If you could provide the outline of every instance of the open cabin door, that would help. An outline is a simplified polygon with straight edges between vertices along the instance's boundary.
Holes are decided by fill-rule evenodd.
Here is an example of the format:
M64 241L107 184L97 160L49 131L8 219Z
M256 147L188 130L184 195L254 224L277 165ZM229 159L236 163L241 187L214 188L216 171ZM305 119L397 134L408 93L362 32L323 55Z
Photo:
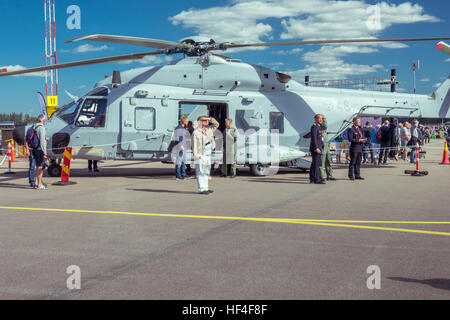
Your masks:
M150 99L128 98L121 101L121 131L120 135L121 149L125 151L132 151L141 152L152 151L157 152L166 151L170 142L173 130L177 124L177 106L167 99Z

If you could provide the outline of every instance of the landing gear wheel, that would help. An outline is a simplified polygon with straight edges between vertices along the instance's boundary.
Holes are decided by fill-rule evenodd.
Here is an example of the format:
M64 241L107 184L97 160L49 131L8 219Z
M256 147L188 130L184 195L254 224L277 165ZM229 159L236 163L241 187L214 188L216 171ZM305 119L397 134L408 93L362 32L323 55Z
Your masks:
M250 167L251 171L254 176L265 176L274 175L277 173L278 169L279 168L267 165L259 164L255 164L257 165L251 165Z
M55 163L51 163L47 170L49 176L54 177L59 177L61 176L61 172L62 170L61 166L60 166Z

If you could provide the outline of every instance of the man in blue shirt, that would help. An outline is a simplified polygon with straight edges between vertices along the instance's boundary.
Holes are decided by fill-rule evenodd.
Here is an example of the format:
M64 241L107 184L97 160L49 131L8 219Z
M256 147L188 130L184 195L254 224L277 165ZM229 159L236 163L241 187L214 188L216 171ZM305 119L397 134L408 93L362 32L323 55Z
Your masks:
M173 152L176 152L176 164L175 168L176 180L182 180L186 179L186 141L188 133L186 129L189 121L187 116L182 116L180 123L175 129L174 136L173 140L174 140L176 144L174 148Z

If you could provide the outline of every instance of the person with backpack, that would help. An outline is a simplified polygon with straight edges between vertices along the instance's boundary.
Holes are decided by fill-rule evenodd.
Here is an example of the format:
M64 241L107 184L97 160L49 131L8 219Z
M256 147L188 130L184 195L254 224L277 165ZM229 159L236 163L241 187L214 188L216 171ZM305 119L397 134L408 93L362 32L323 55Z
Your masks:
M28 141L34 132L34 125L28 129L26 136L26 140L24 145L25 149L25 154L29 159L29 168L28 173L29 181L29 185L34 188L35 184L35 176L36 162L34 156L30 147L30 142L32 141Z
M36 162L35 179L34 184L34 188L40 190L47 190L48 186L44 184L42 180L45 164L47 157L47 151L46 130L45 126L46 119L45 115L41 114L38 118L37 122L27 133L27 142L30 149Z
M377 125L375 130L371 133L371 142L373 146L374 158L373 158L374 162L371 164L376 165L376 160L375 158L378 157L378 150L380 150L380 148L381 140L378 138L381 138L379 134L381 127L380 123L379 125Z
M377 134L377 138L381 141L380 149L379 158L378 164L381 165L381 164L385 165L387 163L387 159L389 154L389 152L391 145L391 134L390 136L391 125L390 123L387 119L382 126Z

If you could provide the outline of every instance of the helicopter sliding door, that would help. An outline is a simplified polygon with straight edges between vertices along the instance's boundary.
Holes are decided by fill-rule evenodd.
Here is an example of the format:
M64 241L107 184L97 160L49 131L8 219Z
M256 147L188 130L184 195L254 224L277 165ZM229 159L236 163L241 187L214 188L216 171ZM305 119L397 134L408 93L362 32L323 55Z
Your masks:
M208 116L212 117L217 120L219 124L219 128L215 133L215 138L216 148L213 153L213 163L221 163L223 158L222 154L223 144L223 138L222 133L225 129L225 120L228 116L228 106L226 103L218 102L190 101L183 101L179 103L179 119L183 115L187 115L190 121L192 121L196 125L198 117L203 116ZM189 149L187 153L188 159L192 158L190 149L188 144L188 149Z
M228 116L228 107L226 103L206 102L197 102L185 101L179 103L179 117L186 114L191 122L196 123L199 116L209 116L214 118L218 121L220 125L219 130L223 131L225 127L225 120Z
M167 151L167 147L170 141L173 130L177 123L176 117L171 116L177 114L176 106L170 100L129 98L125 99L121 102L121 131L120 135L121 147L122 151L129 151L137 153L148 153L152 154L150 158L161 156L161 152Z

